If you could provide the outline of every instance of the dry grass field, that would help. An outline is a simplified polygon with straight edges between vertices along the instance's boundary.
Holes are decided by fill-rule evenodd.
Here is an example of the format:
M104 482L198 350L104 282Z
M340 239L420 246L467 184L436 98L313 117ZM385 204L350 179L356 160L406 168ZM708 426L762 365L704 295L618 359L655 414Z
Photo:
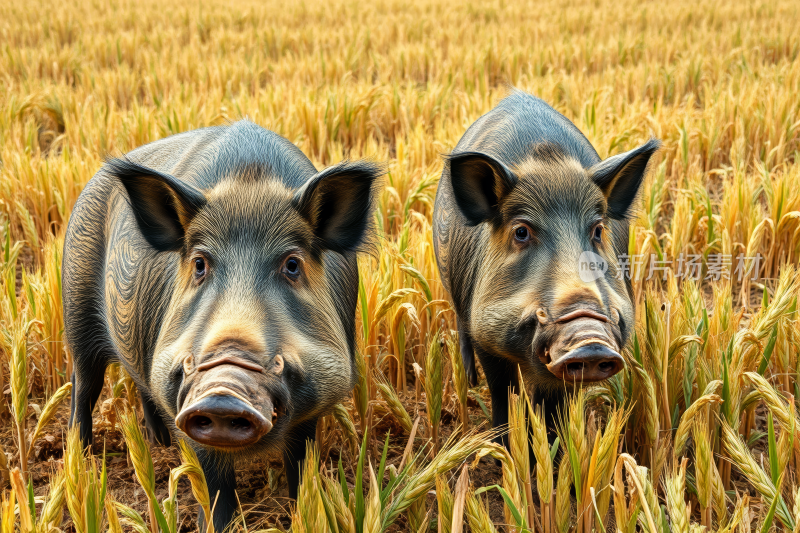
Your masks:
M62 340L60 258L71 207L104 158L172 134L247 117L295 142L318 167L352 157L387 161L389 170L376 216L379 237L375 254L362 258L357 332L362 377L351 398L319 425L317 462L309 462L297 506L288 499L280 458L242 466L238 472L242 512L236 531L287 530L315 533L437 532L732 532L800 531L800 420L798 410L800 255L800 4L791 1L645 2L603 0L450 2L419 0L264 2L83 0L46 5L20 0L5 0L0 5L0 532L196 531L196 501L213 504L190 452L150 446L141 434L137 393L129 378L111 367L96 416L94 456L87 459L66 426L72 358ZM626 350L627 368L604 385L585 390L568 406L558 441L551 449L545 430L522 396L513 395L509 451L490 443L486 382L469 391L459 361L453 311L438 276L431 239L432 203L444 159L468 126L508 93L510 85L540 96L576 123L604 158L634 147L653 134L664 142L647 178L630 241L630 255L645 259L633 281L637 308L637 333ZM698 258L700 281L667 272L646 280L650 267L691 256ZM712 274L728 255L732 279ZM753 270L742 282L732 272L739 265ZM535 467L527 455L528 431L536 454Z

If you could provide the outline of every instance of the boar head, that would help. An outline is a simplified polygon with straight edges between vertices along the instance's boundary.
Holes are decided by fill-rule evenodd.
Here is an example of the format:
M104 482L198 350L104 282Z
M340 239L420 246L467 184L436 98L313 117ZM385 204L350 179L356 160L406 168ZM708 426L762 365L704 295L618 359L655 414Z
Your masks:
M620 275L617 257L628 252L628 216L651 156L660 145L654 138L644 145L586 168L552 144L533 145L521 162L511 168L485 153L457 153L449 157L450 176L456 202L469 226L486 225L486 231L479 232L483 257L475 258L470 309L466 310L472 340L480 350L517 362L528 372L534 372L536 384L563 387L565 381L572 384L605 380L623 368L621 352L633 327L634 315L629 282Z
M142 236L157 252L150 267L168 270L164 299L168 300L152 356L148 388L167 421L197 443L215 451L243 453L283 445L288 429L325 411L349 393L356 377L353 362L356 299L358 280L356 252L369 232L379 168L365 162L341 163L312 176L298 188L288 186L267 169L248 169L218 180L203 190L176 178L126 160L109 161L110 172L124 184ZM159 287L140 287L147 292Z

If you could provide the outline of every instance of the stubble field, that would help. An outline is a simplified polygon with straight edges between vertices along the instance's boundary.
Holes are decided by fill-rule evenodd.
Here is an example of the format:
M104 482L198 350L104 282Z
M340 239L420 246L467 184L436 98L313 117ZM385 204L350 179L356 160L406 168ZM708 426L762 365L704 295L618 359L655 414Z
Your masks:
M298 504L289 501L280 458L242 465L238 473L242 511L236 530L288 529L297 532L461 531L652 532L799 530L800 526L800 419L797 415L800 320L798 316L800 237L800 32L796 29L800 6L792 2L495 2L246 2L76 2L47 5L11 0L0 4L0 472L2 532L195 531L197 500L209 500L190 453L149 445L140 432L141 411L131 379L112 367L95 416L94 458L87 460L66 429L72 356L63 342L60 273L63 238L72 205L105 158L178 132L247 118L292 140L319 168L346 158L386 161L389 171L375 216L379 234L374 252L362 258L357 333L362 377L352 396L319 425L318 446L321 468L308 468ZM585 390L563 414L564 426L552 448L539 418L520 396L513 396L509 451L491 444L486 383L468 390L459 364L454 313L438 277L431 238L432 202L444 159L468 126L508 93L509 85L539 96L574 121L603 158L635 147L652 135L662 140L642 194L628 252L642 263L632 278L637 308L637 333L626 350L627 368L604 385ZM676 266L692 256L701 279L689 279ZM527 457L529 433L537 461ZM741 281L736 267L751 271Z

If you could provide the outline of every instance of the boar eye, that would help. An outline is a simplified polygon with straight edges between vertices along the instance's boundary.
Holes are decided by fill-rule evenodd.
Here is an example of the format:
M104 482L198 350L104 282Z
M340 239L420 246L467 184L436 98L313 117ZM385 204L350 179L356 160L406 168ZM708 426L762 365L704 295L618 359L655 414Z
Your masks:
M301 266L300 265L300 260L293 256L286 259L284 263L283 270L284 274L292 280L296 280L300 273Z
M593 228L592 237L595 242L600 243L602 240L603 232L604 228L602 224L599 224Z
M531 237L531 232L529 228L525 225L521 225L516 227L514 231L514 236L515 240L519 243L526 243L530 241Z
M196 282L201 280L205 277L207 270L206 263L205 259L201 257L194 258L194 275Z

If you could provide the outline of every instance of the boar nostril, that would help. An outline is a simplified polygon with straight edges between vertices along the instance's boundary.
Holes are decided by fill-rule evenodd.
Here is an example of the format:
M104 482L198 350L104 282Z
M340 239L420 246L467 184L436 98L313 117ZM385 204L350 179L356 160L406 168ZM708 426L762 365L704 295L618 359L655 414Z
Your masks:
M203 416L196 416L192 421L195 426L202 428L207 427L212 425L212 422L210 418Z
M605 361L598 364L598 369L603 372L610 372L614 367L614 363L609 361Z
M567 370L570 374L574 374L578 373L583 370L584 366L584 364L579 362L573 362L575 363L571 363L567 364Z
M250 421L244 418L236 418L231 420L231 424L232 428L241 430L245 430L250 428L252 424L251 425Z

